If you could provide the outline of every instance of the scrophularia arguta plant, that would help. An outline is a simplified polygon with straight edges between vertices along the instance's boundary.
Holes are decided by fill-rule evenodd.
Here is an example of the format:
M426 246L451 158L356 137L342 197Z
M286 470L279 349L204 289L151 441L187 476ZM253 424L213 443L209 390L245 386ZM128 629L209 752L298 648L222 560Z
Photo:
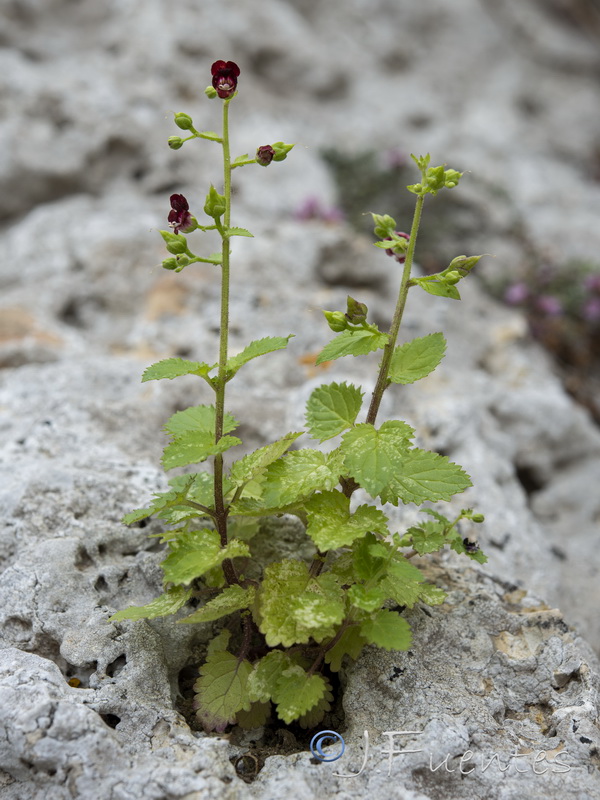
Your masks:
M349 296L346 310L323 311L334 337L320 352L316 363L381 351L376 384L363 419L363 389L345 382L324 384L313 391L306 406L307 433L320 443L337 438L336 449L293 448L303 432L293 431L224 467L223 453L243 443L232 433L240 424L226 410L226 385L254 359L286 347L290 336L271 336L250 342L238 355L228 355L231 238L253 234L231 224L231 176L234 169L253 164L264 166L284 160L293 146L281 142L259 145L255 156L230 157L229 108L236 95L240 70L233 61L212 64L212 82L205 94L222 101L222 132L198 132L189 114L175 113L175 123L188 137L170 136L169 145L175 150L191 139L205 139L221 147L224 171L223 194L210 185L204 204L205 225L197 223L183 194L171 195L170 228L161 232L169 254L162 267L178 272L196 262L210 262L221 271L220 343L217 363L168 358L145 369L143 382L195 374L215 401L176 412L164 426L172 441L164 448L163 466L167 470L209 462L212 468L172 477L169 491L157 494L149 506L127 514L123 522L132 524L154 515L165 522L164 594L146 605L117 612L112 621L148 619L174 614L188 605L193 612L177 621L181 624L219 623L195 685L195 710L205 730L223 731L228 725L259 726L274 712L281 721L311 727L319 723L333 700L330 678L347 656L355 660L365 645L404 651L411 645L411 630L404 611L417 603L442 604L446 593L430 583L411 559L446 547L482 563L486 560L473 538L458 532L459 521L482 522L483 516L465 508L450 518L424 503L446 502L472 484L463 469L439 454L412 446L414 430L402 420L377 421L382 395L394 384L410 384L432 372L444 357L445 339L439 331L400 345L396 343L409 290L416 289L444 298L461 299L456 285L470 272L481 256L458 256L441 272L421 278L411 273L425 196L456 187L462 174L442 166L430 167L430 156L414 158L420 181L406 188L417 197L410 233L399 232L392 216L373 214L376 247L393 257L389 268L398 270L398 301L387 333L369 321L367 305ZM312 560L286 557L262 565L254 548L262 517L295 514L303 523L314 554ZM419 504L423 520L403 531L390 530L384 509L387 504ZM195 255L185 234L216 230L222 239L221 252L207 256ZM351 498L359 487L374 500L357 505Z

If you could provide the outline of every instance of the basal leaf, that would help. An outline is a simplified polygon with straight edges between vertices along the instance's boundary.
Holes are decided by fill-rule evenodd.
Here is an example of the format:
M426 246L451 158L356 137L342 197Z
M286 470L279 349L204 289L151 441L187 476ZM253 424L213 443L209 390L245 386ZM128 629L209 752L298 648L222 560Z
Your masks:
M261 474L267 466L274 461L282 456L296 439L303 434L300 432L292 432L275 442L265 446L247 455L232 465L229 477L234 486L239 487Z
M263 703L259 702L254 702L249 711L239 710L236 714L236 722L243 730L249 730L261 727L267 723L271 713L271 703L267 702Z
M308 518L307 533L313 540L321 552L349 545L356 539L363 536L368 532L376 531L385 535L389 533L387 526L387 519L381 510L365 504L356 509L355 513L350 513L350 499L340 492L334 490L313 495L305 504Z
M286 648L295 643L307 643L311 637L318 642L333 636L337 625L342 621L344 614L344 594L334 575L326 573L314 578L309 575L308 566L303 562L286 559L280 562L272 563L265 568L263 581L258 591L258 608L259 626L270 648L282 643Z
M341 457L338 450L328 454L312 449L303 449L291 452L269 465L265 473L265 479L263 483L263 496L266 506L272 508L281 507L291 504L321 488L330 489L337 485L343 467Z
M342 452L347 470L363 488L375 497L387 487L400 469L408 451L408 443L415 431L407 424L397 420L391 420L383 423L379 429L375 429L373 425L366 423L359 424L344 434L340 448Z
M407 621L396 612L386 609L382 609L360 624L360 633L368 642L387 650L409 650L412 639L410 627Z
M188 531L170 542L170 553L161 565L164 572L164 580L177 584L188 584L193 580L222 563L225 559L249 555L249 550L246 544L233 539L225 548L221 548L219 535L215 530L207 529Z
M373 533L367 533L365 537L355 542L352 548L352 564L354 576L357 581L370 580L378 575L385 561L389 556L389 548L381 543L378 543ZM372 549L380 544L382 549L380 553Z
M445 353L446 343L444 336L440 333L434 333L427 336L415 339L396 348L393 353L390 367L389 378L393 383L410 384L430 374L440 363Z
M450 500L453 495L463 491L472 485L469 477L460 467L439 454L415 448L406 451L400 465L395 471L387 486L380 490L381 501L398 505L399 499L404 503L412 502L417 504L427 501Z
M288 724L299 717L305 714L318 704L328 690L325 679L319 674L308 675L299 665L294 665L287 668L279 679L274 697L278 717Z
M349 599L352 605L370 613L380 608L387 598L384 590L377 586L372 587L367 589L363 584L354 584L349 588L348 593Z
M200 676L194 686L196 694L194 705L198 719L206 730L222 732L227 725L235 722L237 711L250 711L251 705L247 688L248 678L252 671L252 666L249 661L240 659L225 650L209 650L206 662L200 667Z
M307 426L312 437L322 442L335 436L353 425L362 404L363 391L353 385L349 385L344 382L340 384L336 383L321 386L313 391L308 401L306 414Z
M254 598L255 590L252 586L246 589L238 585L233 585L226 588L215 598L206 603L204 606L196 610L193 614L178 621L180 623L192 624L196 623L212 621L242 609L248 608L252 603Z
M248 684L248 688L251 699L254 701L266 702L272 698L276 690L277 682L281 678L283 671L289 667L292 663L288 655L280 650L272 650L260 659L255 665L252 673L249 678Z
M133 606L112 615L108 620L117 622L126 619L132 620L147 619L152 619L170 615L175 613L183 607L188 601L192 594L192 589L187 589L181 586L174 586L159 597L155 599L143 606Z
M362 636L358 626L353 626L345 629L341 636L333 647L326 652L325 656L325 660L329 665L331 670L335 672L340 670L344 656L349 655L353 660L357 659L362 649L367 642L366 638Z
M290 338L294 335L292 334L286 337L267 337L253 341L248 345L238 354L228 359L227 364L227 372L234 374L245 364L257 357L285 348Z
M326 686L326 690L322 698L308 711L297 718L297 722L304 730L313 728L323 720L324 714L331 710L331 706L334 698L331 688L331 684L324 678Z
M145 370L142 377L142 382L161 379L173 379L180 376L191 374L206 378L215 365L209 365L204 362L197 362L174 357L162 360L152 365Z
M370 329L362 329L350 331L346 330L340 333L330 342L325 346L317 358L315 363L318 365L326 361L332 360L349 355L357 356L369 353L378 349L382 349L387 344L388 338L387 334L380 332L372 325Z

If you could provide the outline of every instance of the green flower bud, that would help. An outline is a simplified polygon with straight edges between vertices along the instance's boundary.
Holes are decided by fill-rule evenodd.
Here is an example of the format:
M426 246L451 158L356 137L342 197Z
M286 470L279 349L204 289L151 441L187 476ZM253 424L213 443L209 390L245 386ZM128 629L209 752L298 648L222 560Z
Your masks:
M480 523L484 522L485 518L484 514L479 513L475 513L472 517L472 521L476 523Z
M463 174L455 170L450 169L444 172L444 176L445 186L448 188L454 188L458 183Z
M187 239L181 234L177 234L166 231L159 231L166 244L167 251L174 255L178 255L187 251Z
M168 138L168 145L171 149L176 150L180 149L183 145L183 140L178 136L172 136Z
M273 143L272 147L274 151L273 161L283 161L294 146L294 144L289 145L282 142Z
M184 253L179 255L178 255L176 259L178 268L182 268L190 264L190 258Z
M337 333L341 332L347 329L348 325L348 321L345 314L339 311L328 311L324 310L323 313L331 330Z
M445 283L448 284L453 285L459 282L463 276L456 270L452 270L445 273L443 277Z
M168 270L175 270L177 267L177 262L175 258L168 258L162 261L162 267Z
M379 215L372 213L371 215L375 224L374 231L375 235L381 239L385 239L386 237L390 237L396 228L396 222L390 215Z
M210 217L217 219L225 213L226 205L226 200L225 196L219 194L212 184L211 187L206 197L206 201L204 207L204 212Z
M206 86L205 92L206 96L210 99L215 99L217 96L217 92L215 88L211 85L207 87Z
M368 309L366 305L349 296L347 298L347 306L346 319L353 324L359 324L366 321Z
M191 117L187 114L183 112L179 112L174 114L174 119L175 123L180 129L185 130L189 130L193 128L193 122Z
M443 188L445 184L445 175L443 166L439 166L437 167L432 167L427 169L426 174L426 179L427 187L431 193L435 195L439 189Z

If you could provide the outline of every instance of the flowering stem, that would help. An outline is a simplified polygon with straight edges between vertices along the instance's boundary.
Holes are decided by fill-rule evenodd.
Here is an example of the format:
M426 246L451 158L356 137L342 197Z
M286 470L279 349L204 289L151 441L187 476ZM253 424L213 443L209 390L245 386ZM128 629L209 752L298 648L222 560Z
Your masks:
M229 260L230 253L228 237L221 230L222 241L220 339L218 373L216 384L215 415L215 444L219 441L223 434L225 399L226 369L228 346L230 267ZM223 491L223 456L219 452L214 459L214 486L215 520L222 547L226 547L228 542L227 523L227 511L225 507ZM231 183L231 168L228 119L229 99L223 102L223 129L222 140L224 171L224 194L225 198L224 227L225 233L230 225ZM229 585L239 582L232 561L228 559L223 562L223 570Z
M424 195L418 195L411 228L410 236L398 298L388 337L388 341L384 349L377 382L372 397L366 420L367 423L374 424L384 392L389 385L388 375L393 354L400 327L407 298L412 265L424 199Z

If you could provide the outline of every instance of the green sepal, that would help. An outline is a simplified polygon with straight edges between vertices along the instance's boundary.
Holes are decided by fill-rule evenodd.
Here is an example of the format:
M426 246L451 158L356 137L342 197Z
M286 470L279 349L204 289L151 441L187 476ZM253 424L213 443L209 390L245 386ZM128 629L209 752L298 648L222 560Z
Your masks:
M409 624L399 613L386 609L381 609L360 624L360 634L370 643L387 650L408 650L411 644L412 636Z
M291 334L286 337L265 337L261 339L250 342L240 353L228 359L226 366L229 380L241 367L253 359L284 348L295 334Z
M369 532L377 532L388 536L387 519L381 510L369 505L361 505L354 513L350 513L350 498L337 490L318 493L312 496L305 504L308 520L307 533L315 543L321 552L345 546L350 546L354 540L363 536Z
M118 622L124 620L129 620L152 619L174 614L182 608L189 600L193 591L182 586L173 586L160 596L143 606L133 606L117 612L110 617L108 621Z
M272 144L272 146L275 153L273 157L273 161L282 161L286 159L287 155L295 145L293 144L286 144L282 142L276 142Z
M206 215L216 220L220 218L225 213L226 207L226 199L224 195L220 195L212 184L206 198L204 209Z
M415 339L395 348L393 353L388 378L394 383L409 384L427 376L438 366L445 354L446 342L442 333L434 333L429 335Z
M146 368L142 376L142 382L153 380L166 379L173 379L180 376L191 374L207 379L209 373L217 364L209 365L204 362L197 362L174 357L161 360Z
M363 355L378 349L383 349L388 341L388 335L379 331L374 324L356 329L343 331L325 346L314 362L318 365L326 361L334 360L349 355Z
M249 549L247 544L234 539L229 542L226 547L222 548L219 535L215 530L205 528L201 530L193 530L179 536L169 543L170 553L161 564L164 574L165 581L177 584L188 584L196 578L201 576L206 572L221 564L226 559L249 555Z
M216 620L240 610L249 608L252 604L254 599L255 589L251 586L245 589L238 585L232 585L223 590L218 596L208 602L202 607L198 609L192 614L178 621L183 624L192 624L212 621Z
M358 387L344 383L333 383L316 388L311 394L307 403L306 416L307 426L312 437L322 442L334 437L353 426L362 404L363 391Z
M200 676L193 687L196 693L194 704L196 715L206 731L222 732L228 724L235 723L237 711L250 711L251 705L247 688L248 679L253 667L248 660L241 659L225 650L230 636L229 632L224 630L211 642L206 661L200 668Z
M396 229L396 222L390 215L379 215L372 213L371 214L374 224L374 232L377 237L384 240L387 237L392 236Z
M159 232L165 242L168 252L175 255L186 253L188 249L186 237L182 234L176 234L171 231L161 230Z

